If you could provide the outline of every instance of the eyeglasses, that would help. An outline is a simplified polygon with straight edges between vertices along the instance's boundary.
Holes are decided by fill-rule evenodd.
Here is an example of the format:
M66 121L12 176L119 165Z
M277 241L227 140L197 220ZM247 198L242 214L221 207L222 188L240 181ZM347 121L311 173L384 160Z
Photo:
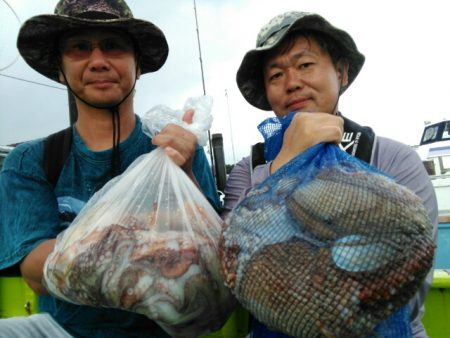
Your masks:
M66 56L73 59L84 59L89 57L95 48L99 48L101 50L105 57L114 58L120 57L125 54L133 51L133 45L132 41L124 37L118 36L110 36L94 42L86 39L73 37L60 42L60 49L61 53Z

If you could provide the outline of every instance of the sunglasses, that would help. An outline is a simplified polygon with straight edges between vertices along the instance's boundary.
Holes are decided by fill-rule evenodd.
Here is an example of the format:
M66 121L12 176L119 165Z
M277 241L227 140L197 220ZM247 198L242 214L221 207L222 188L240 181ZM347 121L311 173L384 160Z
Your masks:
M72 37L60 42L60 52L67 57L74 59L84 59L89 57L95 48L99 48L105 57L112 58L120 57L127 53L133 52L133 44L131 40L121 36L112 36L110 37L106 37L99 40L95 41L80 37Z

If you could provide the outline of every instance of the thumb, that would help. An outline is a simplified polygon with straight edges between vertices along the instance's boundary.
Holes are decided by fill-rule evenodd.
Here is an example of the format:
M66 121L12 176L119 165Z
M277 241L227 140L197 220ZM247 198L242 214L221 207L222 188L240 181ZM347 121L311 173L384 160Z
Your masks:
M195 113L193 109L190 109L186 110L183 116L182 121L186 122L187 124L191 124L193 122L193 118L194 114Z

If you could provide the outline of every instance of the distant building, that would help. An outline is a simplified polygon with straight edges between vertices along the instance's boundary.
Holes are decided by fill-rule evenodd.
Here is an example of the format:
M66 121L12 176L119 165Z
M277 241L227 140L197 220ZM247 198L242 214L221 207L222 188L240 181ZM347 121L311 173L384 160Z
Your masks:
M14 147L12 146L0 146L0 171L3 165L4 160L9 153Z

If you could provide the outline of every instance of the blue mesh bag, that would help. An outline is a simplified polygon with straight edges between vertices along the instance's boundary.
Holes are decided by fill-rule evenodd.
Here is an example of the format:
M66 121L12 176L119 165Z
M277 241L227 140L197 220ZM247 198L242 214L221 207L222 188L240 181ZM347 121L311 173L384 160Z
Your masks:
M405 305L388 317L375 327L374 332L366 338L407 338L412 337L410 322L410 313L408 305ZM288 338L288 335L268 329L265 325L258 321L253 320L251 324L251 329L250 338Z
M252 188L245 198L238 204L228 219L220 244L222 268L226 283L243 306L248 309L256 320L253 325L255 337L281 337L285 335L297 337L365 337L369 336L394 337L410 337L408 301L417 291L432 265L434 253L434 243L432 239L432 225L420 199L415 194L375 168L349 155L334 144L325 143L313 146L290 161L260 184ZM266 159L273 159L281 147L284 131L290 123L292 115L282 119L270 118L258 127L265 137Z

